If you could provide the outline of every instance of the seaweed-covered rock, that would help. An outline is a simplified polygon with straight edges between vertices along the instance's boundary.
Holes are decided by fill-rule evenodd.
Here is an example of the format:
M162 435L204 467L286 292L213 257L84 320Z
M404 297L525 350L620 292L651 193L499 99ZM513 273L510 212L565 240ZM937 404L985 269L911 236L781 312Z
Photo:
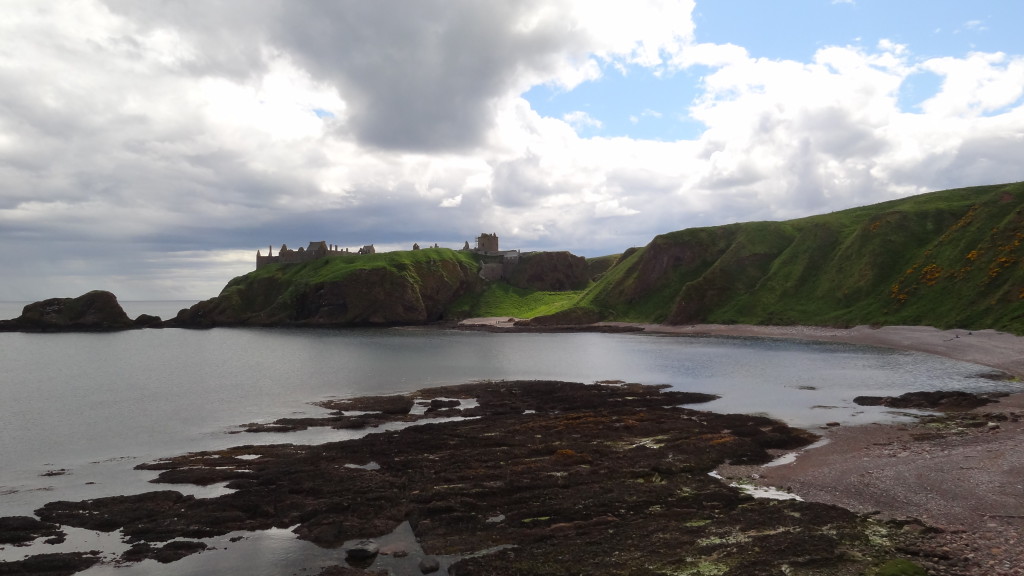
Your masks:
M72 552L74 553L54 553L34 555L22 560L0 563L0 574L22 576L36 575L43 576L68 576L87 569L100 561L100 557L94 553Z
M893 408L912 409L931 409L949 411L966 411L995 402L996 401L988 397L961 391L920 391L906 393L896 397L860 396L854 398L854 403L863 406L881 406Z
M56 524L41 521L31 517L24 516L0 517L0 544L20 544L30 542L42 537L58 538L64 534Z
M317 445L254 445L183 455L139 467L162 471L157 481L188 482L226 481L233 491L210 499L165 492L50 504L36 512L43 520L98 530L121 528L129 542L146 542L128 556L149 557L158 549L150 543L209 537L235 531L292 526L297 536L323 547L346 548L349 560L372 572L394 557L389 551L357 560L353 542L384 537L406 521L425 556L463 555L457 562L457 574L564 574L566 566L585 574L696 573L706 564L718 574L779 574L785 566L836 567L849 574L894 556L892 549L879 549L867 533L866 520L842 508L805 502L759 502L707 474L721 463L764 463L772 457L765 447L807 445L815 436L761 416L712 414L679 406L710 398L636 384L503 381L420 390L412 394L325 403L328 408L342 411L371 406L394 408L377 422L405 423L412 400L456 399L477 401L444 410L472 417L378 432L353 440Z

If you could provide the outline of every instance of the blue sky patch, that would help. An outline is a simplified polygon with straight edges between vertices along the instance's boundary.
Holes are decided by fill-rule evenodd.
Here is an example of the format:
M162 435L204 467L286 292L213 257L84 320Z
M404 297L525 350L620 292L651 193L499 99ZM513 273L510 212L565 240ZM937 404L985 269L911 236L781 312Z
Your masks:
M574 113L583 112L593 123L581 121L571 122L581 136L622 137L668 141L694 139L704 131L704 125L689 117L689 109L699 92L700 77L707 69L693 69L657 76L652 70L635 66L627 68L625 74L609 66L603 70L604 75L596 81L583 83L571 91L545 85L536 86L522 95L541 116L565 119Z
M941 89L944 77L928 71L922 71L906 77L900 87L898 101L900 111L906 113L920 113L924 110L920 107L923 103L937 94Z

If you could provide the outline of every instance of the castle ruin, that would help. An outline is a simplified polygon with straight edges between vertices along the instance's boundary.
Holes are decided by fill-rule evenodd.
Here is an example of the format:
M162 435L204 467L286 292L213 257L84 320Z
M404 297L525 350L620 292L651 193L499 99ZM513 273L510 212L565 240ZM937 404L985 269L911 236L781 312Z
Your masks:
M485 254L492 252L499 252L499 241L496 233L489 234L483 233L478 237L476 239L476 252Z
M476 240L476 248L471 250L468 240L461 250L471 251L482 256L480 276L486 280L493 281L506 277L519 260L520 252L516 250L500 251L497 233L482 233ZM291 264L308 262L336 254L352 254L348 248L341 249L337 245L329 244L324 241L309 242L308 247L301 247L296 250L289 249L286 244L282 244L278 254L274 256L272 246L268 247L268 254L264 256L258 249L256 256L256 270L271 264ZM363 255L376 253L374 245L370 244L360 248L355 253ZM420 250L419 244L413 244L413 250ZM436 242L432 247L439 248Z
M337 245L330 245L323 241L310 242L307 248L300 247L296 250L289 249L286 244L282 244L277 256L274 256L272 246L268 247L268 255L264 256L257 250L256 263L257 269L270 264L283 263L281 264L301 263L310 261L325 257L332 253L343 253ZM347 248L343 252L345 253L349 252Z
M482 233L476 240L476 248L474 252L484 257L481 264L480 277L488 281L495 281L507 277L511 271L519 262L520 252L516 250L501 251L499 247L499 239L496 233Z

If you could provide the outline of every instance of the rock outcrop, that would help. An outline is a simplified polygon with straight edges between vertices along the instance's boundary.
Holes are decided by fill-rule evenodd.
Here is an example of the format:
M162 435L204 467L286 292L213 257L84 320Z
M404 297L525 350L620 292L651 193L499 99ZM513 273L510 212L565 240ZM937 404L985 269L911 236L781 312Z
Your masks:
M0 331L41 332L105 332L131 329L137 327L119 304L115 295L109 292L96 290L75 298L53 298L32 303L24 307L22 314L18 318L0 321Z
M522 254L517 265L508 272L507 283L519 288L542 291L557 291L580 290L586 288L590 281L590 274L586 259L566 251L558 252L537 252Z

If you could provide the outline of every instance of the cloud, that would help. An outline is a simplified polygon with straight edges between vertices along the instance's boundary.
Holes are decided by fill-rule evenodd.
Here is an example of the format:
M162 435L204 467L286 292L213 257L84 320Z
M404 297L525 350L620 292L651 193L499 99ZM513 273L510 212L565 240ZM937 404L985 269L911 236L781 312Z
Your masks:
M922 104L925 114L937 117L958 117L982 115L1019 104L1024 92L1024 56L1010 57L1003 53L973 53L964 58L935 58L922 63L921 68L944 77L942 88L938 94Z
M125 299L210 297L231 277L251 269L256 249L321 239L343 246L461 245L482 231L497 231L506 247L571 250L587 255L616 253L666 231L741 220L790 218L946 187L1023 179L1014 156L1024 138L1022 55L978 52L919 59L911 47L884 40L875 46L825 46L808 62L752 58L741 44L696 43L692 1L535 0L496 2L422 0L315 3L286 2L84 0L60 3L8 0L0 27L0 258L0 298L28 300L105 287ZM541 83L569 91L611 69L641 66L668 77L682 70L699 79L697 100L677 103L705 130L692 140L660 141L593 136L600 122L583 111L558 119L539 115L521 95ZM942 87L911 114L899 109L899 92L909 76L925 72L942 77ZM651 123L658 115L647 110L636 117Z
M463 198L463 194L459 194L453 197L444 199L440 204L441 207L446 208L453 208L458 207L461 203Z
M964 28L968 30L979 32L987 30L987 27L983 21L979 20L971 20L964 23Z
M572 126L578 131L590 128L599 129L604 125L601 121L592 117L587 113L583 111L574 111L563 115L562 119L571 126Z

